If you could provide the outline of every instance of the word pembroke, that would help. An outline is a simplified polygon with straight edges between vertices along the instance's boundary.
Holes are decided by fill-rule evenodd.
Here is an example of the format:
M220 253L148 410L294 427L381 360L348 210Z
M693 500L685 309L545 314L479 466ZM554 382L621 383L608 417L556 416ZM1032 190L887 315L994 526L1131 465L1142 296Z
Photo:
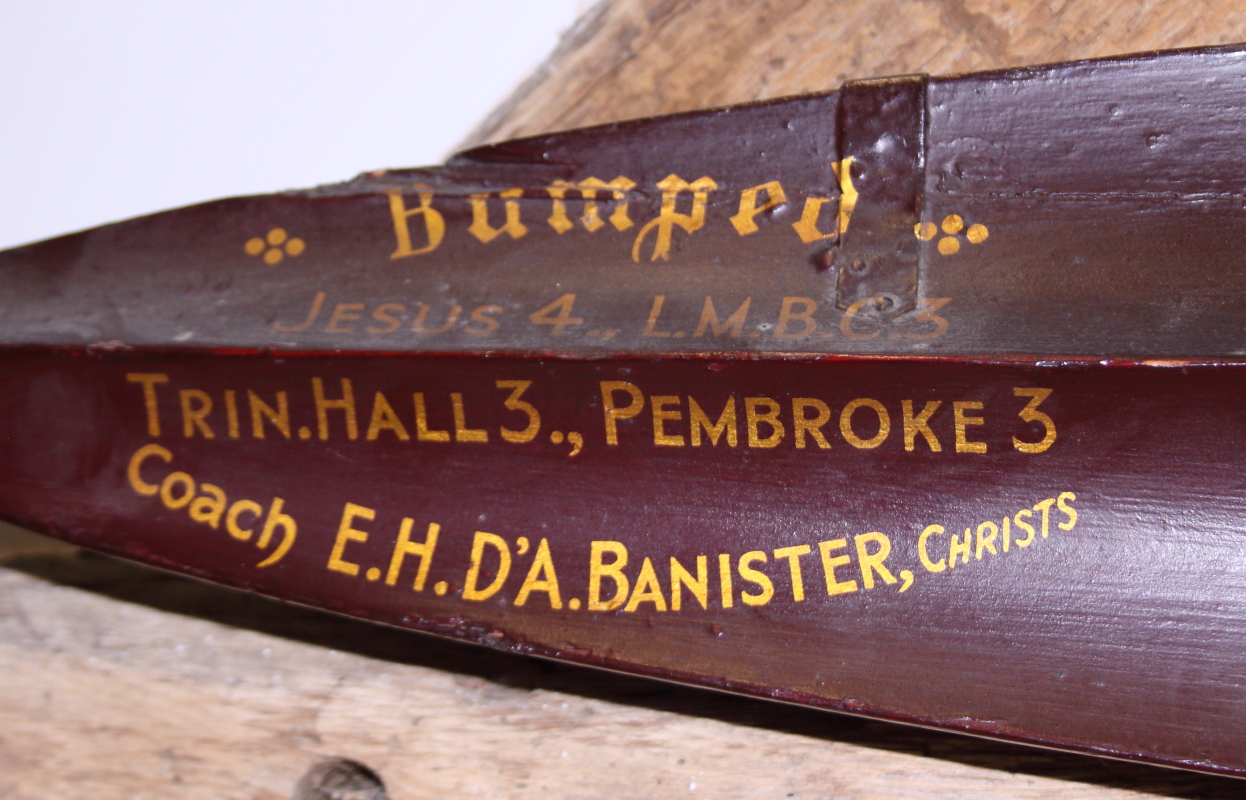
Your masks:
M640 227L632 245L632 259L638 262L647 239L653 237L649 261L668 260L675 228L691 234L704 227L709 194L719 188L717 182L705 175L690 182L673 173L654 184L661 194L658 215ZM566 210L570 193L578 194L583 204L579 225L592 234L606 226L598 203L610 203L609 224L620 233L636 226L630 215L629 196L637 187L636 182L621 175L608 182L593 176L578 182L558 180L541 191L551 201L550 216L544 221L561 236L575 227ZM446 216L433 204L436 196L430 187L416 184L416 203L396 189L387 192L397 246L389 258L398 259L434 252L446 236ZM840 236L847 231L858 196L851 177L852 156L832 164L841 190L836 198L809 196L804 199L800 220L791 225L796 235L807 244ZM511 188L497 192L469 194L471 221L466 232L486 245L502 237L519 240L530 232L522 217L521 200L527 196L524 188ZM787 193L779 181L770 181L741 191L736 214L729 219L739 236L748 236L760 230L755 218L788 203ZM826 205L838 198L829 232L818 228ZM500 205L501 216L491 215L490 207ZM679 211L685 197L688 211Z
M940 437L936 430L948 413L943 411L937 424L933 420L944 406L944 400L926 400L919 410L913 400L901 400L898 410L870 397L856 397L839 407L837 415L826 401L813 397L794 397L784 404L770 397L744 397L741 404L731 395L716 408L690 395L647 395L635 384L623 381L600 382L607 445L620 444L620 422L647 414L652 423L653 445L673 447L718 445L721 440L731 447L739 445L741 422L750 448L773 448L788 440L797 448L831 449L835 431L844 442L859 450L876 449L889 439L897 427L907 452L915 451L919 437L930 452L942 452L949 437L956 453L988 453L988 443L971 437L986 424L984 402L973 400L951 401L951 436ZM1049 388L1012 387L1013 396L1028 400L1016 413L1021 420L1043 430L1040 440L1011 439L1014 450L1025 453L1042 453L1049 449L1058 436L1055 421L1037 407L1053 393Z
M900 438L907 453L922 448L937 453L949 446L955 453L986 454L991 447L979 437L989 430L986 404L979 400L905 400L890 405L871 397L855 397L834 408L820 397L790 397L781 401L769 396L646 394L639 385L625 381L599 381L597 395L585 398L585 408L600 407L600 443L618 447L622 436L651 438L657 447L718 446L769 449L788 443L798 449L832 450L836 437L857 450L872 450ZM305 392L278 391L262 396L254 391L225 390L214 397L201 389L188 388L177 390L181 435L185 438L276 438L326 441L343 435L352 440L481 445L498 441L519 445L536 441L548 419L532 401L542 402L528 380L494 380L498 394L492 398L470 397L461 392L437 393L358 392L352 379L340 378L337 386L313 376ZM1007 416L1015 431L1010 444L1018 453L1045 453L1057 439L1056 421L1039 407L1053 392L1046 387L1011 387L1018 404ZM160 386L170 381L165 373L128 373L127 381L141 385L148 434L155 439L162 436ZM577 455L588 440L578 431L555 430L548 435L553 444L571 443L571 456ZM313 424L295 427L299 418ZM582 421L584 412L571 412ZM636 424L647 417L651 425Z

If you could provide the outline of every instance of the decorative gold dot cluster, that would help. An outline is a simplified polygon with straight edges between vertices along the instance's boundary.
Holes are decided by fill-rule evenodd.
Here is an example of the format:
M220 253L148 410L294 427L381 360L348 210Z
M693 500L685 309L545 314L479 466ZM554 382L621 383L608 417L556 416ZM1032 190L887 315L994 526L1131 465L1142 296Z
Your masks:
M265 238L255 237L248 240L245 244L245 250L249 256L258 256L262 254L264 262L270 265L275 265L281 262L285 256L295 257L303 253L307 247L303 239L295 237L290 237L284 228L275 228L270 230Z
M923 241L928 241L935 238L940 229L946 235L940 238L936 245L940 254L947 256L957 253L960 248L959 234L964 233L964 237L972 244L979 244L985 241L989 236L989 229L984 224L972 224L966 229L963 218L956 214L948 214L937 228L934 222L924 222L916 224L914 231L917 238Z

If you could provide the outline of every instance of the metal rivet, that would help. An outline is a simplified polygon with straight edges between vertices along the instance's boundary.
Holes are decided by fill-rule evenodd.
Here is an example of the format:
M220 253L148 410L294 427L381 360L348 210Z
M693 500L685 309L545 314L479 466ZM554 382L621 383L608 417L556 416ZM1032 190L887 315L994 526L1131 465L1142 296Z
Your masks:
M815 255L813 258L814 265L821 271L827 271L835 269L837 262L838 252L838 248L830 247L824 251Z

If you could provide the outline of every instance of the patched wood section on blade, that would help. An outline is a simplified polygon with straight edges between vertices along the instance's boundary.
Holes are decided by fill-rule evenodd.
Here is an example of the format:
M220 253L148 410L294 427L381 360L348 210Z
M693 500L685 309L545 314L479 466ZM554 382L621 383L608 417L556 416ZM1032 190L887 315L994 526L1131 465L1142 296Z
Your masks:
M837 2L721 0L617 0L597 5L585 14L543 66L465 140L464 147L557 130L836 88L846 80L923 72L936 75L1099 57L1148 50L1233 43L1246 40L1246 7L1223 0L1139 4L1118 0L1053 3L1009 3L996 0L842 0Z

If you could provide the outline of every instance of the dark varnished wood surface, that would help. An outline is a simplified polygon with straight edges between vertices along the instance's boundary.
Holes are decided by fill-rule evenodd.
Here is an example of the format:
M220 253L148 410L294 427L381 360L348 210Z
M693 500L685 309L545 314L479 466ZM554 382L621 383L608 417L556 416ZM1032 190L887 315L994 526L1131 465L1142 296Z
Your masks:
M1241 716L1243 448L1240 232L1242 49L1224 48L962 77L849 84L841 92L546 136L467 152L439 168L371 173L336 187L196 206L0 253L0 515L86 546L272 596L485 645L952 730L1234 774L1245 772ZM599 581L625 587L621 609L590 608L594 542L629 560ZM418 543L436 523L440 534L424 586L413 591L415 555L393 560L403 519ZM704 603L672 585L672 558L691 571L705 556ZM734 408L715 444L693 423L694 402L714 419ZM1019 545L1023 519L1035 522L1048 507L1047 534ZM951 536L972 537L962 564L947 568ZM512 567L488 597L469 596L500 573L503 548ZM179 496L192 485L202 521L192 520Z
M1240 744L1241 545L1235 527L1244 510L1239 367L1051 366L871 360L741 362L653 360L589 362L442 357L294 358L13 353L6 357L3 505L9 518L90 546L295 601L485 644L879 716L1198 767L1241 771ZM136 451L153 441L168 447L172 462L153 456L139 465L141 480L154 486L176 469L268 510L275 496L297 523L297 539L278 564L257 568L280 544L282 529L260 550L255 516L240 517L256 533L246 542L190 518L171 488L168 503L139 493L125 473ZM745 414L736 420L739 445L690 445L689 396L717 417L728 398L773 400L786 435L775 447L750 447ZM291 431L308 428L309 439L283 438L270 424L264 441L227 435L225 389L274 400L287 391ZM593 541L616 542L627 548L633 610L588 611L589 568ZM686 446L656 446L651 407L617 423L618 445L607 445L601 382L623 380L650 397L671 397L662 431ZM473 603L462 596L477 530L502 537L513 562L498 593ZM1047 536L980 547L978 527L1064 495L1077 518L1051 506ZM402 518L413 519L415 542L436 522L441 531L424 588L412 590L418 558L407 558L392 587L385 582ZM842 408L869 397L886 409L891 431L876 448L851 445L840 428ZM490 441L416 441L413 392L425 397L428 426L453 437L452 392L461 396L469 430L485 431ZM524 445L500 441L501 428L520 429L524 414L503 408L509 380L533 381L523 398L540 410L542 435ZM793 398L820 398L835 414L821 429L830 448L794 443ZM521 609L515 602L542 538L548 540L563 606L538 589ZM670 557L694 571L698 555L709 557L706 609L684 589L682 611L671 611ZM174 394L184 389L219 399L203 421L216 438L185 437ZM1041 406L1058 432L1045 452L1022 453L1014 442L1042 441L1045 426L1018 418L1034 386L1052 390ZM327 436L320 439L312 378L336 399L349 377L358 433L350 439L344 409L326 409ZM928 419L936 453L922 433L905 449L902 401L943 403ZM875 533L887 538L887 575L863 568L856 538ZM137 375L167 374L169 383L156 385L161 435L152 438ZM751 607L741 593L763 594L737 563L753 550L774 594ZM837 575L842 593L830 597L818 543L839 539ZM368 433L380 392L411 439L400 442L393 426ZM880 432L876 412L866 406L849 420L858 444ZM774 550L800 545L804 599L796 601L789 563ZM956 568L934 571L966 527L975 539ZM367 541L339 535L346 502L373 512L350 523ZM724 608L717 558L730 554L733 607ZM501 564L493 549L483 551L477 589L492 581ZM954 402L973 402L961 449L957 449ZM656 597L644 601L640 586L644 558L654 565ZM582 452L551 442L553 430L582 433ZM929 570L918 557L919 536L931 524L947 531L929 536ZM774 437L765 422L753 424L759 441ZM876 554L882 545L875 535L863 552Z
M481 648L438 637L425 637L261 597L80 551L74 554L30 553L5 558L4 568L12 573L78 591L127 608L138 607L194 627L200 620L221 623L241 633L258 632L268 641L306 643L310 659L330 653L352 653L397 671L426 668L484 685L472 698L473 709L504 719L514 709L497 701L498 693L521 693L537 698L572 697L598 710L602 701L616 706L632 723L637 713L697 719L708 725L727 723L736 736L712 736L711 751L734 753L745 743L756 743L760 732L791 734L816 745L815 752L832 755L848 745L842 769L863 776L865 785L845 785L814 758L797 764L752 750L748 761L767 761L777 768L809 775L808 782L824 788L831 779L846 793L866 796L929 793L958 797L1074 796L1113 797L1121 790L1149 796L1223 800L1241 795L1239 780L1037 748L764 701ZM412 765L404 782L388 762L383 766L332 737L324 743L381 768L392 796L427 785L430 743L422 733L393 760ZM907 781L897 776L895 767L872 774L871 763L891 764L915 756L922 777ZM99 623L115 637L120 623L101 600ZM424 715L431 711L416 696L385 697ZM470 725L450 746L480 738L479 726ZM642 750L633 762L654 771L655 756ZM200 749L203 771L220 770L218 762ZM597 740L602 722L590 713L587 729ZM694 755L698 742L674 749L680 759ZM356 691L348 713L356 713L361 699ZM876 763L861 757L862 753L881 755ZM295 663L290 671L306 671L307 663ZM998 784L988 782L993 773L1004 776ZM534 772L549 762L537 757ZM704 765L693 756L688 763L698 768ZM58 637L43 646L59 648ZM716 785L700 776L708 791ZM451 763L464 757L460 747ZM585 767L572 763L573 775ZM141 760L131 768L142 774ZM301 772L290 770L289 783ZM549 726L536 735L550 736ZM989 772L966 774L976 768Z
M11 343L389 351L548 352L594 356L615 353L751 353L1213 357L1241 354L1243 276L1236 248L1243 228L1241 142L1244 62L1241 48L1218 48L923 81L850 84L843 98L834 93L561 133L468 151L440 168L370 172L348 183L280 195L222 200L36 244L0 255L0 340ZM578 185L592 178L633 184L620 201L598 188L593 222ZM842 181L833 171L845 161L857 199L840 232ZM671 175L689 186L706 179L699 204L692 189L659 189ZM918 223L930 226L928 241L913 234ZM811 228L794 229L812 206ZM725 323L743 308L739 327ZM782 188L784 203L764 188Z

